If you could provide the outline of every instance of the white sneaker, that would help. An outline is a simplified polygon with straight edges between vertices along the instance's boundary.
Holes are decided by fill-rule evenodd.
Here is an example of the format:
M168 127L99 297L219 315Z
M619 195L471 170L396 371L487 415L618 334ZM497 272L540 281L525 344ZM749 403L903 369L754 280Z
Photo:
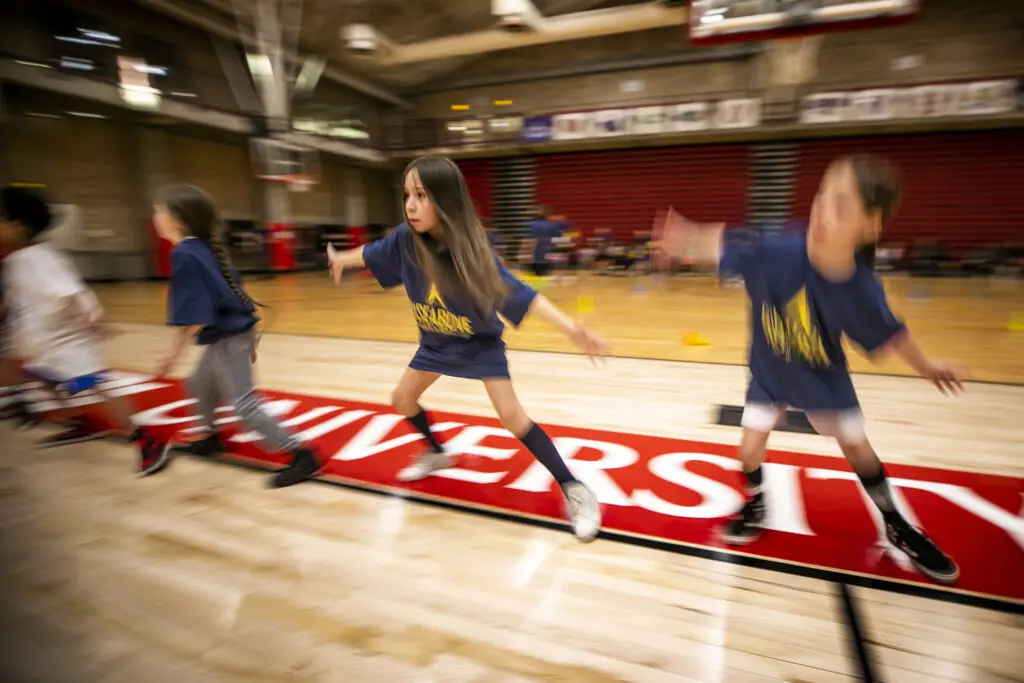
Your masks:
M397 476L397 480L408 483L421 480L429 476L434 472L452 467L454 464L453 458L446 453L439 453L431 451L423 454L413 463L400 471Z
M595 495L590 489L580 482L569 482L564 488L572 527L574 533L581 542L590 542L596 538L601 528L602 517L598 501Z

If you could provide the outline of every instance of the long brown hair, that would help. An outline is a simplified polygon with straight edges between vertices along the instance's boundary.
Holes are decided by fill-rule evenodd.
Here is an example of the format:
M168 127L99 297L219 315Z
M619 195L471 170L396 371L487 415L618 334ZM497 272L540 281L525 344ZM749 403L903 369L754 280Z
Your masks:
M402 183L414 169L434 208L435 214L443 232L440 241L412 230L416 261L429 280L435 284L443 295L458 298L460 294L467 294L478 311L483 315L498 307L504 301L507 291L498 268L495 254L473 204L464 178L458 166L449 158L437 156L423 156L406 166ZM403 201L403 216L407 219Z
M201 241L208 246L216 257L221 275L236 295L245 303L254 308L265 306L249 296L236 280L234 276L234 267L224 240L226 228L210 195L196 186L182 184L172 186L166 191L164 203L169 213L188 231L189 235Z

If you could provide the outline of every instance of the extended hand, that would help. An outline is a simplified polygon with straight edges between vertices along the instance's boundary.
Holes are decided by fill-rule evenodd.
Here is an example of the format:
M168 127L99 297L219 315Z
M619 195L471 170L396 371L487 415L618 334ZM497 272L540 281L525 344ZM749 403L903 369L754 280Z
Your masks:
M569 338L575 345L586 353L593 363L596 355L603 360L611 353L611 347L602 337L590 331L582 323L577 322L570 333Z
M957 394L963 390L962 379L969 376L969 373L962 367L950 364L938 363L932 363L922 375L933 383L944 394L950 393Z
M340 253L328 242L327 249L327 254L329 273L336 287L340 285L344 268L341 262Z

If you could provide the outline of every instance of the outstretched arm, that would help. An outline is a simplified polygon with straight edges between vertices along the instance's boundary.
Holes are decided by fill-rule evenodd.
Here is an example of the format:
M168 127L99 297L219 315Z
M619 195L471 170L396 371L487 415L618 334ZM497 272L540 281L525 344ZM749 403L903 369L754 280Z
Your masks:
M528 310L528 314L537 316L560 331L575 345L587 354L593 362L595 356L604 358L611 354L610 345L601 337L587 329L582 322L574 320L542 294L537 294L532 301Z
M340 284L343 273L345 269L357 268L362 268L366 266L363 255L364 245L350 250L342 251L337 250L329 243L327 248L329 271L336 286Z

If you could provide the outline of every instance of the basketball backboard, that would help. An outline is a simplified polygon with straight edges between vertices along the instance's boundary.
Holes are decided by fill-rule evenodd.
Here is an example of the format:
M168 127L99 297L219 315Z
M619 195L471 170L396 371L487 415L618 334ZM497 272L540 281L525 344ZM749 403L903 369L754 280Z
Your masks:
M839 31L895 25L912 20L920 11L921 0L692 0L689 23L689 38L695 44L702 45L792 38Z

